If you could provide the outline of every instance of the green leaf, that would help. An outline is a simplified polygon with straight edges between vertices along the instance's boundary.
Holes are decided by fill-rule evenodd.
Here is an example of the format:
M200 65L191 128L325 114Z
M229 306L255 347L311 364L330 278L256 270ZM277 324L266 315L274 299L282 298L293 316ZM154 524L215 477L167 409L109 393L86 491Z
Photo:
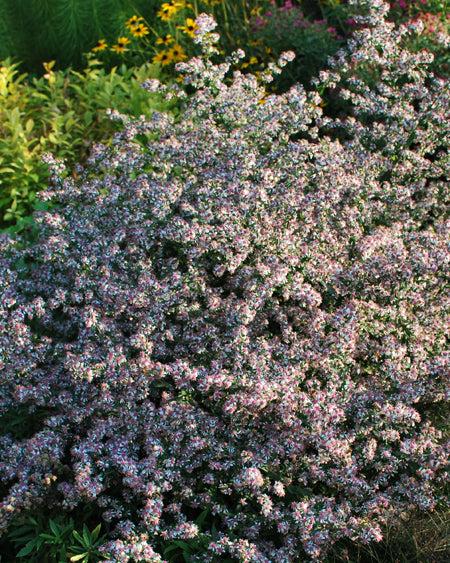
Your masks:
M91 535L94 541L97 540L101 529L101 524L98 524L94 530L92 531Z
M163 551L164 555L166 555L172 552L173 551L180 549L179 546L173 544L169 546Z
M183 549L183 550L187 550L190 551L190 546L187 542L180 540L174 540L174 544Z
M87 547L88 546L91 544L91 538L89 530L85 524L83 526L83 535L84 543Z
M8 533L9 537L17 540L23 539L30 535L30 534L34 535L34 530L28 526L22 526L16 530L12 530L12 531Z
M32 118L31 118L29 119L28 119L25 125L25 130L29 133L33 130L34 126L34 122Z
M19 551L16 556L19 557L24 557L28 555L34 550L35 546L35 540L31 540L28 544Z
M77 530L73 530L73 532L72 533L76 540L83 545L84 545L84 542L82 537Z
M49 526L51 530L55 536L59 536L60 534L60 530L57 524L51 519L49 519Z
M199 528L201 528L203 525L210 512L210 510L209 508L205 508L197 518L196 521L195 521Z
M70 557L70 561L73 562L79 561L81 560L88 555L86 552L84 553Z
M40 538L48 540L53 540L55 539L55 535L54 535L47 533L40 533L39 536Z

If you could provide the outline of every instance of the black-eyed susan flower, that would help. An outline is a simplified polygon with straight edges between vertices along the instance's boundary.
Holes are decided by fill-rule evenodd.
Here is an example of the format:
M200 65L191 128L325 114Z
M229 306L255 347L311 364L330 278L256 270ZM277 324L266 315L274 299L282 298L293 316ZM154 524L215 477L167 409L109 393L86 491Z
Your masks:
M198 27L194 19L190 18L187 18L184 25L177 26L177 28L181 30L192 38L195 37L195 32L198 28Z
M92 52L100 52L105 50L108 46L108 45L105 39L100 39L97 43L95 47L92 48Z
M170 21L178 11L178 8L172 4L167 3L163 3L160 9L157 13L157 16L163 21Z
M119 37L116 44L111 47L111 50L117 53L118 54L122 54L128 50L126 46L131 43L130 39L127 37L122 36L124 37Z
M149 34L149 30L147 26L146 25L142 23L138 23L138 24L130 28L130 33L135 37L143 37Z
M131 29L139 24L143 21L143 18L136 15L131 16L126 22L126 26L130 29Z
M156 43L157 45L161 45L168 46L172 44L174 40L171 34L168 34L163 37L159 37L156 39Z
M122 45L120 45L116 44L111 47L111 51L112 51L118 54L122 54L127 51L128 51L128 49Z
M171 52L167 50L163 50L156 54L153 58L153 62L156 63L160 64L163 66L170 65L173 61L173 56Z
M178 44L174 44L172 48L169 51L172 57L173 62L178 62L186 60L188 58L182 46Z

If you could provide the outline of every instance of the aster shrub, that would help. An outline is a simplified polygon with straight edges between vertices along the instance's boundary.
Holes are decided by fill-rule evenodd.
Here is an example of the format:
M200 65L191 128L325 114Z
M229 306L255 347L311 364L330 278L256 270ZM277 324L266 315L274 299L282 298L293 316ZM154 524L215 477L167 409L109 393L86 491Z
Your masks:
M98 508L109 532L100 550L110 562L164 561L164 544L197 542L204 550L190 561L292 562L323 559L333 543L346 540L361 544L381 540L383 526L415 510L431 511L442 502L448 454L444 434L433 426L434 411L446 401L445 276L448 272L445 208L447 86L427 72L428 54L410 54L399 47L406 29L395 32L385 19L385 4L370 2L349 50L340 52L317 86L341 96L352 107L351 118L340 120L323 116L320 95L296 85L284 94L267 96L254 76L236 71L224 80L243 52L216 66L209 58L215 51L214 20L199 15L196 37L205 54L177 66L193 92L179 120L159 112L136 121L112 114L126 123L110 147L97 146L76 179L54 160L54 185L40 197L60 203L50 211L38 213L39 233L30 246L3 236L1 256L0 363L2 420L20 408L24 420L22 432L2 431L0 473L3 493L0 524L4 530L19 515L40 506L72 512L84 503ZM262 76L267 81L293 58L288 52ZM155 79L145 85L151 90L165 90ZM370 80L360 78L371 64Z

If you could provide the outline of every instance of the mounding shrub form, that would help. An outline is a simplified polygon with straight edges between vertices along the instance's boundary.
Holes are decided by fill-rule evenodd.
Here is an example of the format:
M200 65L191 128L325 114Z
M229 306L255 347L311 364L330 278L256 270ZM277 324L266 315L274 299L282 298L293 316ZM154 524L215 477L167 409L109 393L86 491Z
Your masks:
M175 540L201 539L205 551L192 561L291 562L322 559L339 539L365 543L380 540L384 524L416 509L430 511L441 502L448 452L442 432L433 427L433 410L446 399L445 298L444 279L448 269L445 214L446 127L447 85L426 72L431 57L401 50L402 36L415 30L395 30L385 19L385 4L371 2L347 51L340 52L318 85L344 99L352 116L342 121L324 116L319 95L295 86L285 94L266 96L254 76L236 72L224 79L233 61L214 65L214 21L201 14L196 40L203 45L204 56L178 65L195 92L188 100L181 120L155 113L148 121L123 119L125 126L110 148L98 146L77 179L65 175L62 165L54 161L55 185L41 196L59 203L51 212L39 212L37 240L26 246L3 235L1 257L1 411L5 415L19 408L35 424L19 437L11 432L1 436L2 528L18 515L43 505L69 511L83 503L95 504L113 530L102 549L110 562L164 561L160 545ZM195 519L207 509L215 529L195 525ZM293 57L288 53L263 76L267 80ZM149 89L164 88L152 80Z

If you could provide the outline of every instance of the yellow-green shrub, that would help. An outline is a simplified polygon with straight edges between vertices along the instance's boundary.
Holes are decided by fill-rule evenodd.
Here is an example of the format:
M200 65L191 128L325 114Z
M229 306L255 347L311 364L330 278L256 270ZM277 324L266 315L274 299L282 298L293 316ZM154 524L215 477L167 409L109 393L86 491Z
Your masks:
M62 71L54 70L51 63L46 64L46 74L39 78L20 73L17 64L8 59L0 64L0 225L4 227L27 215L32 208L36 192L45 186L47 181L47 168L41 159L43 153L50 152L71 164L83 160L93 142L108 140L118 125L109 119L106 109L111 108L132 115L149 114L156 109L160 109L163 103L159 97L144 90L140 85L144 80L156 76L157 70L153 65L145 64L139 67L128 68L124 64L108 71L100 67L97 60L91 58L83 72L70 69Z

